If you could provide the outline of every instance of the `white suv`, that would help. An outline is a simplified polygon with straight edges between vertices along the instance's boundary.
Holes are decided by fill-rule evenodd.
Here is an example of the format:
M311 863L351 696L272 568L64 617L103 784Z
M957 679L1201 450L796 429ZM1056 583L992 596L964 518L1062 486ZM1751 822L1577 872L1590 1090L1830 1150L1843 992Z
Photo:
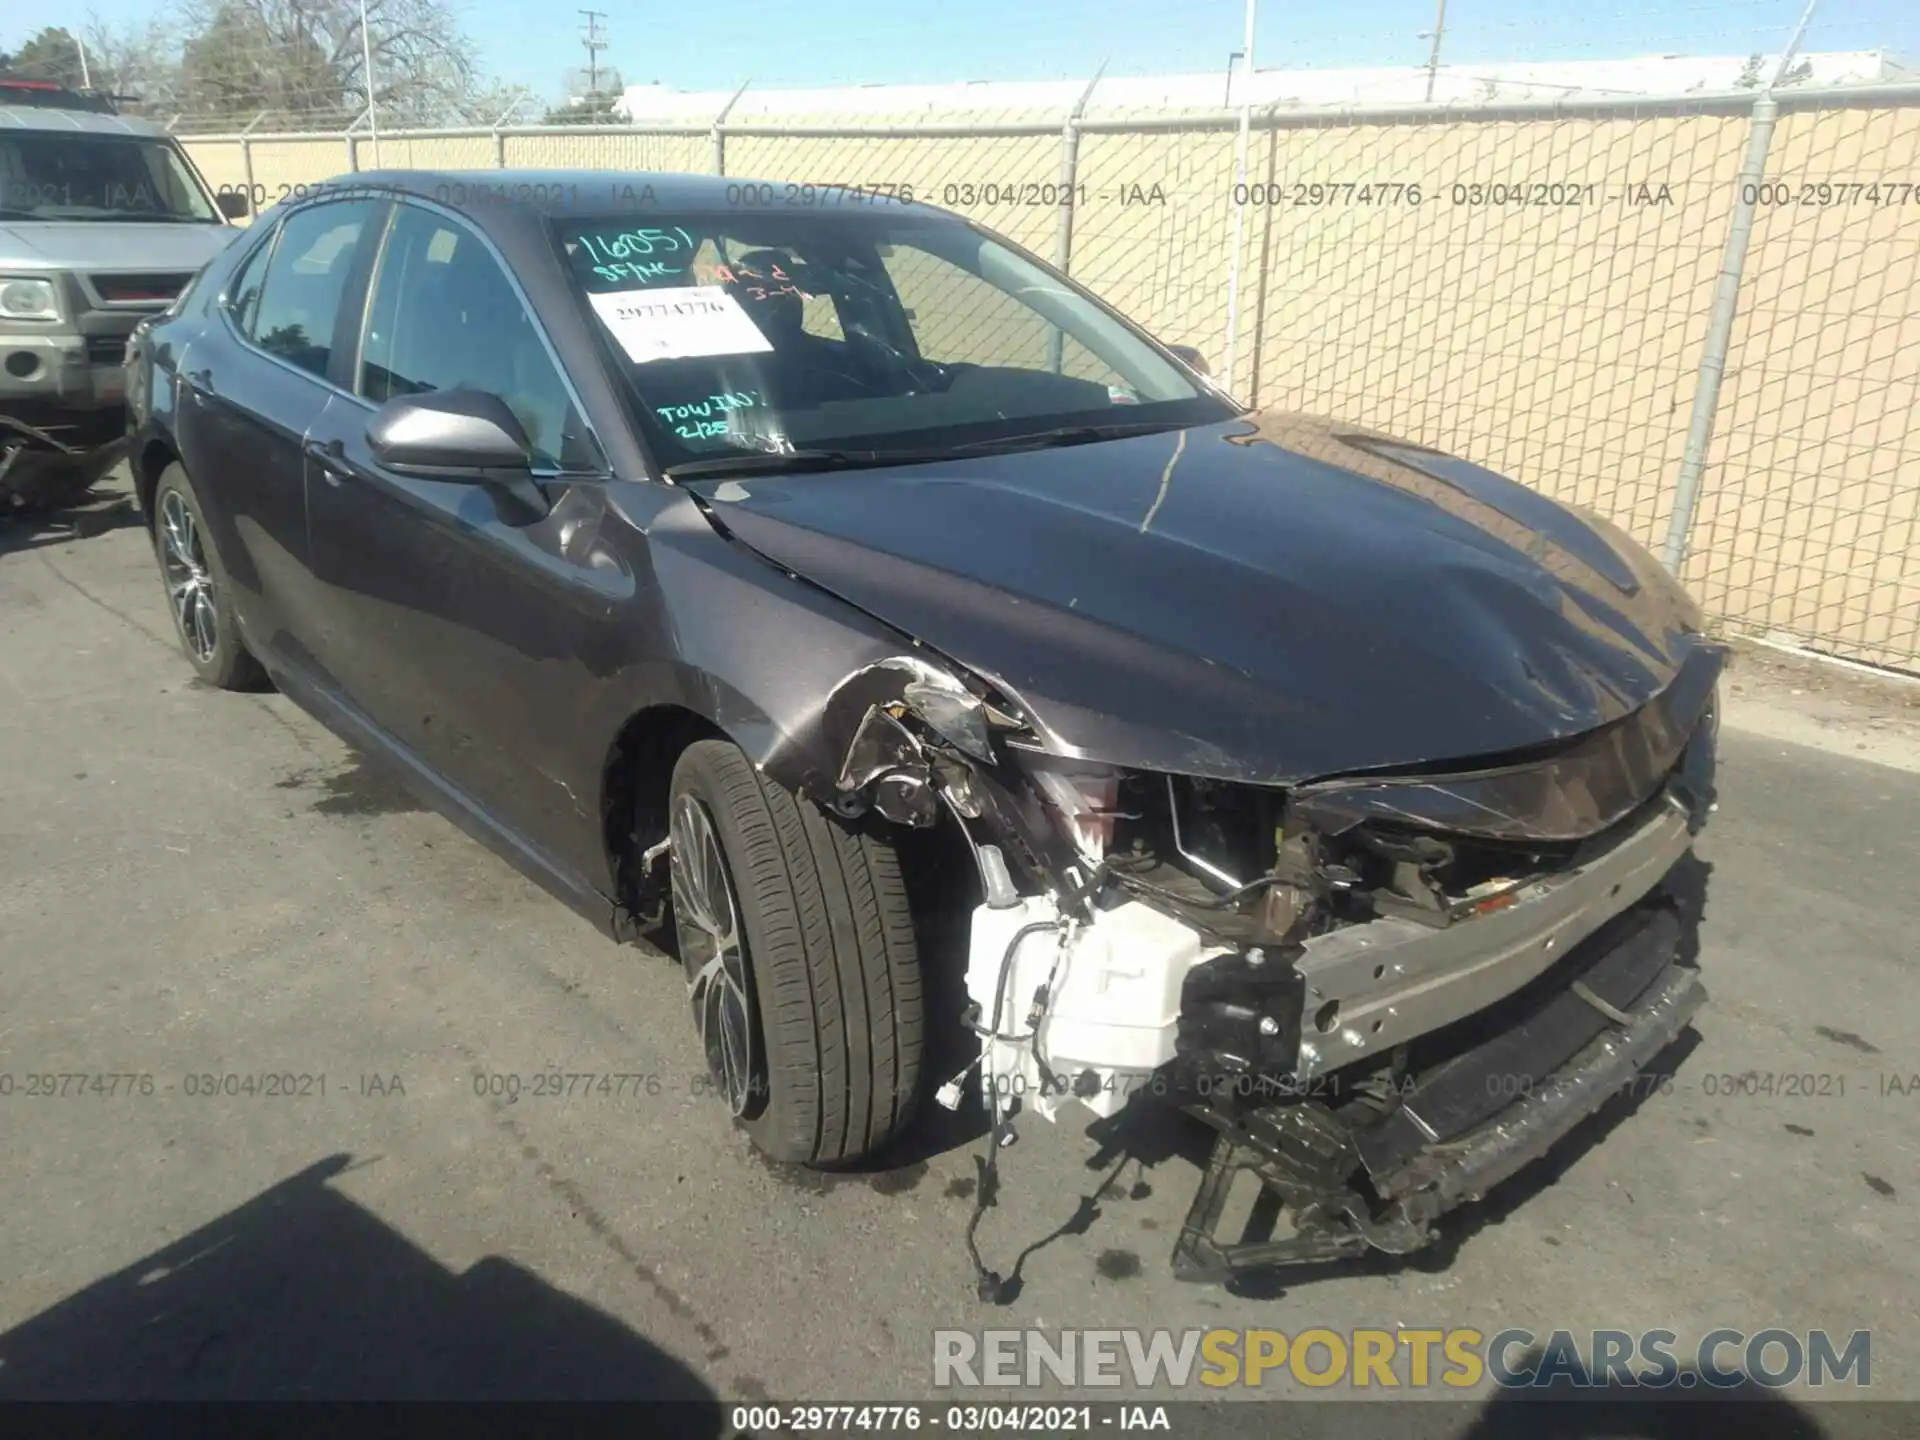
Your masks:
M80 495L116 461L125 433L123 358L127 336L142 318L168 308L198 270L236 234L229 214L245 214L244 196L214 196L175 140L150 122L117 115L110 101L43 82L0 77L0 510L62 503Z

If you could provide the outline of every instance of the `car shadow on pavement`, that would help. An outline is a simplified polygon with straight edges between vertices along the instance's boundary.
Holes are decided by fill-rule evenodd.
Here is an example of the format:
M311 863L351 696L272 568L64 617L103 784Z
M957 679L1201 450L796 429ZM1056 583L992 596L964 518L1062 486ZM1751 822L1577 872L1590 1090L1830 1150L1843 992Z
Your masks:
M105 483L76 504L52 510L9 513L0 510L0 556L91 538L110 531L145 525L131 495L118 492Z
M1721 1365L1713 1382L1693 1364L1678 1365L1671 1385L1658 1388L1600 1380L1576 1390L1568 1384L1497 1390L1455 1440L1693 1440L1697 1437L1727 1437L1739 1440L1878 1440L1908 1433L1891 1427L1901 1419L1891 1408L1850 1402L1828 1404L1820 1420L1806 1407L1767 1387L1730 1364ZM1509 1351L1504 1360L1513 1374L1534 1374L1546 1354L1539 1349Z
M450 1270L328 1183L351 1168L348 1156L336 1155L307 1168L175 1242L94 1283L0 1336L0 1400L655 1400L681 1403L647 1413L647 1432L713 1437L723 1430L718 1398L692 1370L617 1320L501 1257L487 1256L460 1273Z

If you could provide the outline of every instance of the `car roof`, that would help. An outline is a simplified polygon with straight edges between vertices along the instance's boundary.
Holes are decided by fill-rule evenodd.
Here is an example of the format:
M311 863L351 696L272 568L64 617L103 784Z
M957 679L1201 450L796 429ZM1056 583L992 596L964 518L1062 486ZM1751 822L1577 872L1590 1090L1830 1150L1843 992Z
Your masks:
M779 201L789 182L691 173L573 169L381 170L341 175L324 188L334 190L355 186L389 189L470 211L477 220L509 211L525 216L641 214L651 211L709 211L734 208L761 214L778 214L789 209ZM848 217L942 217L964 225L962 218L920 203L909 205L880 200L865 203L814 202L819 192L832 193L834 187L815 184L805 206L793 205L793 211ZM742 202L742 188L769 186L775 200L758 206Z
M169 132L153 122L136 118L81 109L50 105L16 105L0 104L0 135L18 131L46 131L146 138L166 138Z

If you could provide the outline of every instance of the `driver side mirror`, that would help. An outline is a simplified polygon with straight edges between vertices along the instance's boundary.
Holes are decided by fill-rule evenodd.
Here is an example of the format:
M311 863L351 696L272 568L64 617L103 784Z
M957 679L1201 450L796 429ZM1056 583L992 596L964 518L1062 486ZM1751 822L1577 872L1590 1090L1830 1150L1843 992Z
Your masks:
M503 513L510 523L528 523L548 513L547 499L533 479L531 445L518 419L500 397L481 391L449 390L397 397L380 406L370 421L365 435L375 460L383 467L401 475L488 486L504 502Z
M1201 350L1196 347L1188 345L1167 345L1167 349L1189 367L1204 376L1210 376L1211 372L1209 364Z
M228 191L218 192L215 197L217 208L224 217L231 220L243 218L252 212L251 196L242 191Z

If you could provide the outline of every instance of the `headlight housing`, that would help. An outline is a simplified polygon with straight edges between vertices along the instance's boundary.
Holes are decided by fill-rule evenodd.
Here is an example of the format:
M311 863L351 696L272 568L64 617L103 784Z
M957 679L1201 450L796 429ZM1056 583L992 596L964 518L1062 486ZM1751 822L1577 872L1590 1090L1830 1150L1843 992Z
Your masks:
M1115 822L1119 815L1116 806L1121 778L1120 770L1090 762L1072 761L1049 756L1029 758L1025 769L1068 840L1093 867L1104 860L1112 843Z
M53 281L42 278L16 278L0 281L0 317L21 320L54 320L60 318L57 297Z

